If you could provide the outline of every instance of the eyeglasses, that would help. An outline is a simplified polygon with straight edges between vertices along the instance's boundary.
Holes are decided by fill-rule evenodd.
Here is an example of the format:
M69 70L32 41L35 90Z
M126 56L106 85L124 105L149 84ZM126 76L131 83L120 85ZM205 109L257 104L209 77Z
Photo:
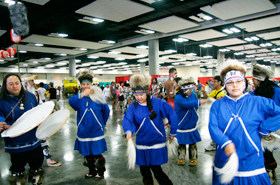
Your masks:
M233 82L233 81L228 82L226 85L231 86L233 86L235 84L238 86L242 84L243 81L240 80L240 81Z

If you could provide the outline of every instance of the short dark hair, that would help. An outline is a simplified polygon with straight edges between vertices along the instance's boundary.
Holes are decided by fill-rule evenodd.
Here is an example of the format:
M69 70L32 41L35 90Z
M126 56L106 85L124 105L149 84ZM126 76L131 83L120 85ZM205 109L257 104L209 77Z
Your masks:
M221 82L221 85L223 85L223 82L220 76L216 76L215 75L214 80L218 80L216 81Z
M174 72L175 70L176 72L176 68L170 68L169 70L169 74Z
M39 87L44 87L44 83L42 82L40 82L39 85Z
M25 101L25 92L23 87L22 84L21 77L20 79L19 75L12 73L9 74L4 77L2 85L3 85L0 92L0 99L10 100L9 99L9 93L7 89L7 78L9 78L11 76L15 76L19 79L21 86L20 97L22 97L22 100Z

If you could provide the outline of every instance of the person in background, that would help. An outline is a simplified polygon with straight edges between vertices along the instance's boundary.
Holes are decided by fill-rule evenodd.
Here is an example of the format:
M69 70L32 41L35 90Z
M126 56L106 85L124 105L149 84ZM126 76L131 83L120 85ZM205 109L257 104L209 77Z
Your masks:
M102 92L104 89L104 85L101 85Z
M57 94L56 90L53 86L53 84L51 81L49 84L49 94L48 101L53 101L55 105L54 108L54 110L58 111L59 109L57 103Z
M246 81L246 89L245 90L250 94L253 90L253 88L249 80L247 78L245 79Z
M167 100L167 98L165 89L162 85L161 83L160 85L160 91L161 99L165 100L166 102Z
M57 101L57 103L60 99L60 87L59 85L56 89Z
M116 108L115 107L115 103L117 100L117 95L116 91L117 89L115 84L116 83L112 81L111 83L110 92L112 103L112 109Z
M152 90L152 96L158 98L159 98L160 87L159 86L157 83L157 78L153 78L152 83L151 92Z
M216 90L214 90L209 94L207 95L205 90L200 91L203 93L205 99L207 99L209 97L213 98L217 100L218 99L222 99L227 93L225 89L223 89L223 84L222 80L220 76L215 76L214 79L213 88ZM206 148L205 149L206 153L208 151L215 151L216 149L216 143L212 141L211 141L210 145Z
M211 93L212 91L213 89L214 91L214 85L212 81L212 78L208 79L209 88L212 90L208 93Z
M40 102L44 103L46 99L46 89L44 88L44 84L45 83L41 82L39 83L39 87L37 91L38 91L39 97L39 104Z
M110 95L110 89L109 84L106 84L106 86L103 90L103 92L105 96L107 104L108 104Z
M119 104L121 108L122 109L124 102L123 104L124 98L124 83L121 81L120 80L120 85L118 89L119 91L119 95L118 102L116 107L116 111L118 111L118 110ZM121 106L120 104L121 103Z
M169 71L169 77L168 81L165 81L164 83L164 87L166 91L167 101L168 104L172 106L173 109L175 109L174 101L176 93L176 89L174 81L176 77L177 79L177 70L174 68L170 68Z
M202 84L201 83L198 79L197 82L197 98L200 99L201 97Z
M275 102L276 105L280 106L280 88L270 79L273 79L273 71L266 67L258 64L257 64L253 66L253 70L252 74L253 78L253 82L256 88L255 89L251 94L251 95L255 96L259 96L271 99ZM266 171L268 172L272 185L277 179L276 173L277 163L273 155L273 149L272 151L265 148L264 153L265 165ZM264 140L266 141L270 141L274 139L272 136L260 134L262 135ZM278 147L274 148L278 150Z

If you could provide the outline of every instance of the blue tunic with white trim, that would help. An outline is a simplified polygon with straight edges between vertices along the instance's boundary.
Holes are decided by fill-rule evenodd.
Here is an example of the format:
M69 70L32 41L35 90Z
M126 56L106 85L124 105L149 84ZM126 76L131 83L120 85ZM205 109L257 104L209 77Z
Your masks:
M199 133L197 129L198 116L197 112L196 112L200 103L196 97L197 96L192 93L191 95L184 98L181 94L177 94L175 97L175 111L177 115L178 121L178 126L176 138L177 138L180 145L193 144L197 143L197 142L201 141L201 138Z
M98 104L92 101L89 97L85 96L80 99L80 94L79 94L69 98L69 103L72 108L77 111L77 123L78 127L77 136L75 143L75 147L74 149L79 151L83 156L94 155L98 155L103 153L107 151L107 147L106 142L104 136L104 129L109 116L110 111L107 104Z
M261 144L261 137L259 134L259 130L266 133L280 129L280 107L276 105L274 101L266 98L256 96L252 96L247 93L237 99L233 99L227 95L222 99L215 101L212 106L210 111L209 126L210 134L213 140L217 145L217 149L214 163L213 180L213 184L220 184L218 175L216 171L217 171L224 166L228 159L224 151L224 147L233 142L236 148L236 151L239 158L239 165L238 172L230 184L250 184L258 185L271 184L269 177L265 170L263 154Z
M163 118L164 117L168 119L171 126L170 136L176 136L177 124L177 117L175 112L171 106L163 100L153 97L152 96L151 102L153 109L157 114L156 118L152 120L148 119L151 113L146 105L142 105L137 102L131 103L124 116L122 124L125 132L136 133L136 164L142 166L157 165L161 165L168 162L167 150L166 145L166 135L164 127Z

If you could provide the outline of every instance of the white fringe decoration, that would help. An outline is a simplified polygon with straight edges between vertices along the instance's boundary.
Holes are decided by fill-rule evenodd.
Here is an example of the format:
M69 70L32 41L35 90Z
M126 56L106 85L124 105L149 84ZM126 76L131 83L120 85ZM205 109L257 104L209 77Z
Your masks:
M89 94L91 95L89 96L92 101L99 104L106 104L106 101L104 93L103 93L101 88L95 85L92 85L91 88L92 91L93 89L93 93Z
M178 145L179 147L178 141L176 137L174 137L174 138L170 143L170 139L167 140L167 146L168 154L168 158L170 158L174 156L177 156L178 154Z
M128 165L127 165L129 170L133 170L135 169L136 155L136 149L133 141L132 138L128 140L127 145L127 151L128 161Z
M220 183L223 184L229 184L233 179L238 170L239 163L239 159L237 154L235 151L229 158L227 162L224 166L224 167L218 170L215 169L220 176Z
M270 134L272 138L270 141L268 141L263 138L262 139L261 143L262 145L263 150L267 149L267 150L271 151L276 150L280 148L280 135L279 135L276 133L270 133ZM278 132L280 131L275 131Z

